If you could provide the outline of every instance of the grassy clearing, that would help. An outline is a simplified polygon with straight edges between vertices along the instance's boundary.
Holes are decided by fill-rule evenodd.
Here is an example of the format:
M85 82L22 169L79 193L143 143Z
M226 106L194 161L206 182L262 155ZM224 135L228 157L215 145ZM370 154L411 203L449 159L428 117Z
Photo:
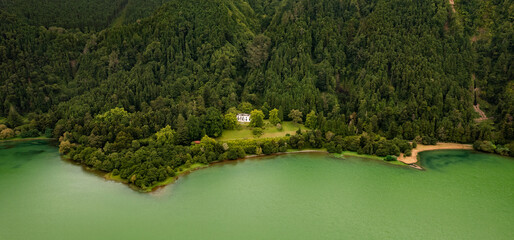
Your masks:
M267 120L264 121L265 124L263 134L259 138L268 138L281 137L286 136L286 134L294 135L299 128L303 131L306 130L311 130L307 128L302 124L299 124L291 122L281 122L282 130L279 130L274 126ZM243 139L253 139L258 137L253 136L252 130L253 128L248 126L248 123L240 124L240 129L230 130L224 130L222 136L215 140L222 141Z

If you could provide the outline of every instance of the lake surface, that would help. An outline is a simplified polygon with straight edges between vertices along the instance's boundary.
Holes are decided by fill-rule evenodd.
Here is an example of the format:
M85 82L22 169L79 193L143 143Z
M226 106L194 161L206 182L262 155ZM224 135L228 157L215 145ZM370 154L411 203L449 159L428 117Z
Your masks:
M139 193L120 183L108 181L85 171L81 167L61 160L57 148L40 142L0 143L0 239L10 240L23 239L262 239L514 239L514 159L466 151L437 151L421 153L422 164L427 170L423 171L388 165L376 161L356 158L337 159L325 154L292 154L221 164L194 172L179 179L176 183L149 194Z

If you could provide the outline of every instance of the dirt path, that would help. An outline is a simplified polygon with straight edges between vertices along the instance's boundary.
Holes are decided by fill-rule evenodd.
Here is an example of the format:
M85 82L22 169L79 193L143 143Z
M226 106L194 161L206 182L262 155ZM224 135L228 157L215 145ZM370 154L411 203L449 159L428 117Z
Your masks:
M402 153L398 159L398 160L407 164L412 164L417 162L418 161L417 157L419 152L425 151L438 150L460 149L465 149L469 150L473 149L472 145L468 144L448 143L437 143L437 145L426 145L418 144L416 149L412 149L412 155L407 157L403 155Z
M473 106L476 113L477 112L480 116L480 118L474 119L479 122L482 121L487 120L488 118L484 112L480 109L480 104L477 104Z
M453 12L457 12L456 11L454 7L454 0L449 0L449 5L450 3Z

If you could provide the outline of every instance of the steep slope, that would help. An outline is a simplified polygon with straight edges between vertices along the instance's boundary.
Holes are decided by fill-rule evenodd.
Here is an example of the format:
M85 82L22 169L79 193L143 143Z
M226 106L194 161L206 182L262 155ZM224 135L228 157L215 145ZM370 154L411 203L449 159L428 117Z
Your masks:
M429 136L444 141L470 142L476 139L501 139L504 143L512 138L512 97L510 89L512 76L512 44L509 17L512 4L507 1L479 3L455 1L453 8L447 0L416 1L346 0L287 0L283 1L249 0L182 1L172 0L162 6L151 16L132 23L90 34L86 42L79 32L66 35L80 40L63 43L64 48L56 53L58 67L46 67L56 75L55 80L42 80L38 90L54 81L60 95L43 107L38 106L45 94L34 100L22 91L34 82L27 72L34 72L42 78L53 76L28 69L16 74L8 69L16 64L4 65L2 80L3 102L2 115L6 116L12 106L23 114L35 112L44 120L35 120L40 131L47 127L56 128L55 135L60 136L66 131L89 132L76 126L88 125L84 116L92 117L117 107L145 116L153 114L160 120L147 118L140 124L149 126L146 136L169 124L178 129L179 115L190 125L210 115L220 115L232 108L248 106L266 109L277 108L281 119L289 120L288 112L296 108L305 114L312 111L318 114L317 129L347 135L373 132L391 138L412 139L417 136ZM489 104L482 104L488 116L494 115L495 125L477 124L474 120L477 116L473 109L475 84L481 89L480 99L486 100ZM37 46L45 49L49 43L26 40L20 35L11 38L21 46ZM201 136L203 127L182 141L186 143ZM493 37L473 38L481 27ZM46 34L52 30L31 28L39 34ZM30 59L40 55L27 50ZM16 88L15 81L28 82ZM15 55L9 54L4 59L12 59ZM477 77L476 83L471 77L474 73Z
M259 69L250 72L245 89L247 93L259 93L271 106L280 106L286 114L292 109L301 109L304 113L313 109L334 116L344 114L348 124L350 115L355 112L360 121L355 122L361 130L370 123L375 131L382 130L390 137L401 137L412 138L417 135L434 134L438 131L442 140L464 141L456 138L461 135L453 131L454 126L471 125L472 113L472 95L469 91L471 67L470 43L463 37L462 30L452 17L447 0L427 2L403 1L288 1L279 10L265 33L272 43L269 61Z

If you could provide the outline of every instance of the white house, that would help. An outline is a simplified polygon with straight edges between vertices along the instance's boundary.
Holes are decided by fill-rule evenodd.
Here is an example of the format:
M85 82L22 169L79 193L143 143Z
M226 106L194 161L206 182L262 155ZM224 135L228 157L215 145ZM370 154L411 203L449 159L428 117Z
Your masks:
M240 113L241 114L237 114L237 117L236 115L238 122L250 122L250 114Z

